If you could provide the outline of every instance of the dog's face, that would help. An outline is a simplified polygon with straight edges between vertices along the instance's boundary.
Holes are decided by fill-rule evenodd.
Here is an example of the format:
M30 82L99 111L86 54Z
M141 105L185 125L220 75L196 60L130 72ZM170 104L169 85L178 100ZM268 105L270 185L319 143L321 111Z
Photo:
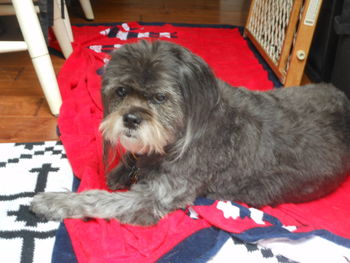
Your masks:
M150 43L143 41L136 44L126 45L115 52L106 68L103 79L102 96L104 108L104 119L100 126L104 139L114 145L119 142L129 152L140 154L148 154L153 153L164 154L166 146L174 144L183 138L188 141L190 136L187 127L195 124L193 118L198 119L198 114L194 114L199 106L195 103L208 103L204 101L198 101L204 94L198 94L199 85L203 88L202 82L208 78L215 83L215 78L205 63L199 58L180 46L166 42L158 42Z

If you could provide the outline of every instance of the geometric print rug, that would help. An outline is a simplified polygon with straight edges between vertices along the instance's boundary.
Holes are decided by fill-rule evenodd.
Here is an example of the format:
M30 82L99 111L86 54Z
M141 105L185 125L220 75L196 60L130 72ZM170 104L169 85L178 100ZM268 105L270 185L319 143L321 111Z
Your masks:
M6 143L0 144L0 262L13 263L42 263L51 262L52 252L55 240L56 232L59 226L59 222L50 222L36 217L29 209L29 204L35 193L47 191L66 191L72 189L73 177L73 173L64 149L62 143L58 141L45 141L47 142L29 143Z
M56 236L60 223L37 218L29 209L30 202L34 195L39 192L72 190L74 176L61 141L48 141L32 143L0 143L0 262L13 263L37 263L60 262L66 259L60 255L70 251L60 251L60 246L55 242ZM200 233L202 239L210 240L207 236L219 233L217 239L219 246L208 263L217 263L231 262L232 256L238 257L246 262L277 263L294 262L284 257L275 254L269 249L246 243L212 229L207 229ZM183 249L179 248L180 252L177 262L186 262L187 256ZM179 246L194 245L199 241L188 241ZM167 256L158 262L167 262ZM56 256L52 258L55 245ZM64 242L71 242L67 238Z
M74 176L62 143L58 141L48 141L33 143L0 143L0 262L13 263L36 263L63 262L64 258L61 253L65 254L69 251L56 251L61 250L59 245L55 244L57 231L60 226L59 222L47 221L41 218L37 218L29 209L30 202L34 195L39 192L72 190ZM220 245L214 253L213 257L207 262L214 263L230 262L233 256L238 256L246 262L279 263L292 261L280 255L276 255L269 249L246 243L231 237L223 236L218 231L209 229L200 233L202 239L218 232L217 240ZM186 262L188 255L180 253L177 262ZM187 240L191 244L182 243L183 247L188 245L192 246L199 242ZM55 245L56 257L52 258ZM167 262L167 255L160 262ZM67 238L64 242L71 242ZM181 252L185 250L179 248Z

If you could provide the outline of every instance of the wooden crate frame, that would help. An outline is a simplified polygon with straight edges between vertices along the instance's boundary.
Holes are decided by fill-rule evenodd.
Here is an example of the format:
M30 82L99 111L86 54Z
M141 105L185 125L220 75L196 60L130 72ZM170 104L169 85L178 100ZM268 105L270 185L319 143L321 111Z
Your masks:
M256 0L252 0L250 7L247 21L244 32L244 35L249 38L258 51L266 61L283 85L287 87L300 85L315 29L321 5L322 5L322 0L294 0L290 12L286 27L284 33L284 39L282 45L280 47L280 52L277 60L271 57L260 41L258 41L259 37L256 32L254 34L254 19L260 18L256 13L256 4L261 4L264 0ZM286 0L266 0L270 4L284 1Z

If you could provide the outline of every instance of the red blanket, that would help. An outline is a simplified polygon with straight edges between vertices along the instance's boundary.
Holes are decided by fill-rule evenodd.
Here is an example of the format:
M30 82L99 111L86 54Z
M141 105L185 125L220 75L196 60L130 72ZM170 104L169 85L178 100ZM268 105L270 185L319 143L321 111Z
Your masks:
M161 39L181 44L200 56L211 66L218 77L235 86L239 85L262 91L272 89L272 82L268 80L268 75L256 58L237 28L225 27L193 27L166 24L156 25L130 23L128 24L73 27L75 40L73 53L62 68L58 78L63 100L59 121L61 138L75 174L81 180L79 191L90 189L106 189L102 160L102 151L101 136L98 129L102 116L102 110L100 94L101 69L109 57L108 52L126 43L134 42L141 38ZM78 220L66 220L65 223L79 262L124 262L154 262L186 238L201 229L215 226L230 232L248 241L278 236L297 238L300 232L304 234L319 229L326 230L315 234L326 234L326 238L334 238L337 242L350 247L350 222L350 181L348 181L338 191L327 197L317 201L298 205L287 204L274 208L266 207L263 212L233 203L221 202L200 202L192 209L198 213L196 220L189 217L187 211L175 211L160 221L158 225L146 228L119 224L116 220L96 220L85 222Z

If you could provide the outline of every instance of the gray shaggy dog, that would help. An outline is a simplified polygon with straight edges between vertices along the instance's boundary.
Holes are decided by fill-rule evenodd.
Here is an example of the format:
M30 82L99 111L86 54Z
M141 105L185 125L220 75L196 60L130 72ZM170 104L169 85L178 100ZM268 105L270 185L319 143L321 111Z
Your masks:
M234 88L216 78L206 63L187 49L172 43L159 41L151 43L142 41L135 44L126 45L114 52L104 74L102 93L104 109L104 119L100 127L104 140L106 154L120 143L127 151L119 165L107 174L107 184L112 189L131 188L126 192L109 192L101 190L93 190L80 193L40 193L34 197L31 208L37 214L52 220L61 220L65 218L115 218L124 223L140 225L151 225L156 223L169 212L191 205L198 196L243 202L255 207L272 206L288 202L304 202L319 198L335 190L345 179L350 170L350 102L343 93L330 85L321 84L271 90L267 92L256 92L241 88Z

